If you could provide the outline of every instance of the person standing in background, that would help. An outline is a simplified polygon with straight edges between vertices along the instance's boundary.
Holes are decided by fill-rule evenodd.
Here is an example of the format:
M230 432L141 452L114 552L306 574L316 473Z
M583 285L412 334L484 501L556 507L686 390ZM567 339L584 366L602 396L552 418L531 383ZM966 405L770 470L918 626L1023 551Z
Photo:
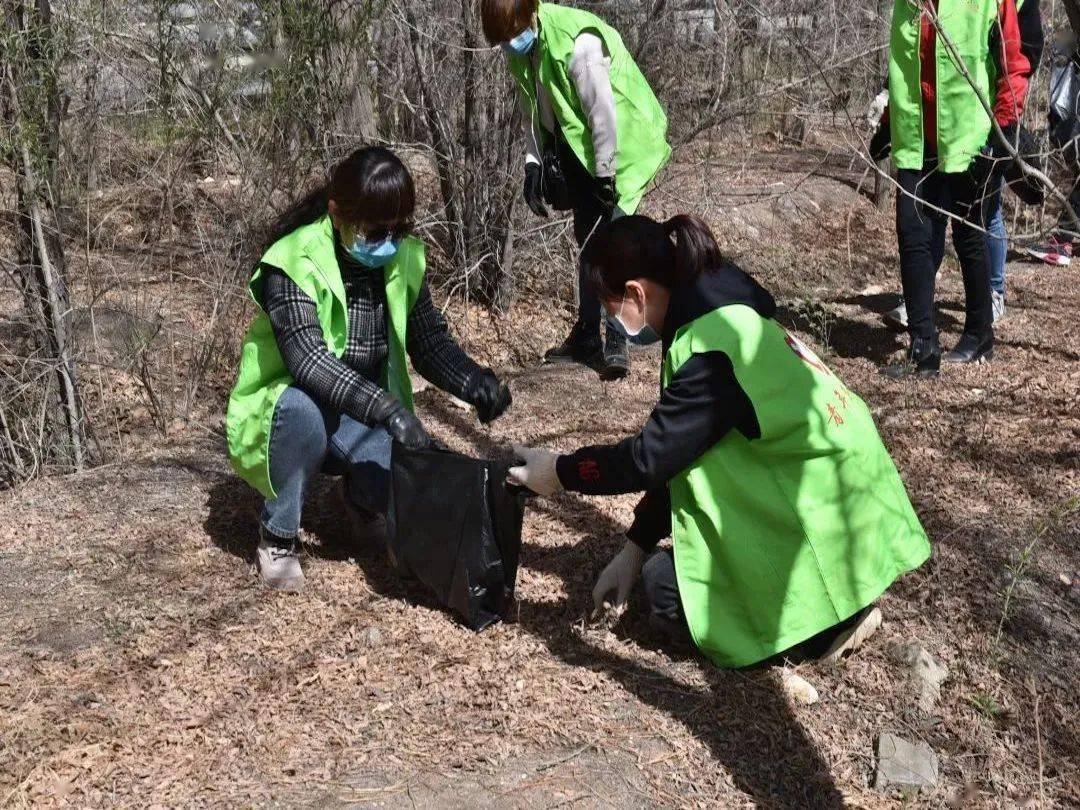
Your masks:
M998 20L989 31L990 50L997 78L994 94L986 96L995 102L995 119L1016 145L1015 135L1020 129L1020 114L1023 110L1022 99L1014 91L1022 74L1025 91L1027 80L1039 65L1043 47L1042 21L1038 0L1015 0L1014 10L1007 9L1008 3L1001 3ZM985 228L986 255L989 262L990 301L990 323L995 324L1003 318L1005 311L1005 263L1009 243L1001 206L1006 150L999 148L997 154L991 154L996 148L988 144L982 151L998 163L981 195L981 218L971 220ZM929 15L922 15L920 36L920 80L923 104L933 104L933 114L927 116L927 139L937 136L931 129L940 110L936 105L936 58L941 59L941 46L935 50L936 33ZM929 250L935 277L945 254L945 231L948 217L918 205L931 230ZM952 206L948 180L924 176L919 192L920 198L943 208ZM877 161L888 155L891 144L891 130L887 112L869 149ZM881 317L888 327L899 332L909 331L908 312L906 301ZM1009 57L1018 51L1027 62L1026 73L1019 59ZM929 366L923 371L930 377L937 371ZM957 360L959 355L951 351L946 360ZM955 70L949 61L946 53L945 60L949 70ZM957 235L958 222L954 222L954 239ZM908 200L909 205L917 205L916 201ZM1008 25L1015 15L1015 25ZM943 16L940 25L947 26Z
M636 211L647 188L670 158L666 114L617 32L597 16L581 10L530 0L481 0L482 25L488 42L503 47L510 72L516 80L525 117L526 159L524 197L530 209L538 216L548 217L547 207L573 211L575 240L581 248L600 225ZM602 308L579 266L577 319L567 339L544 355L547 363L577 362L595 368L605 381L626 377L630 364L627 340L609 326L601 339Z

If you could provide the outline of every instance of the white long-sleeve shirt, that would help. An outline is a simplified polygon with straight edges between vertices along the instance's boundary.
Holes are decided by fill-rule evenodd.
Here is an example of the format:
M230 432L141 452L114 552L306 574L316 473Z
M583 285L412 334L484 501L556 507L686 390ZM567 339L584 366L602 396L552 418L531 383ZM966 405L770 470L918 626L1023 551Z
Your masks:
M581 102L592 138L596 165L596 176L601 178L614 177L617 169L617 138L615 102L610 79L611 58L605 54L602 40L594 34L586 32L577 37L568 72ZM537 79L536 86L537 111L531 110L531 99L523 99L527 163L541 163L541 128L553 134L557 127L550 94ZM530 58L537 76L539 71L539 47L534 47Z

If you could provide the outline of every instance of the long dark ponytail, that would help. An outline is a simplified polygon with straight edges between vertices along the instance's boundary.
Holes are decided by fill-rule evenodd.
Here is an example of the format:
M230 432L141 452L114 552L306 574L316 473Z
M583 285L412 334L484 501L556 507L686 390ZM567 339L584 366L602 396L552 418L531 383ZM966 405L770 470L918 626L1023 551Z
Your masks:
M268 229L267 247L300 227L314 222L327 213L330 200L334 200L341 217L349 222L388 222L407 223L415 212L416 195L413 178L404 163L391 151L382 147L365 147L353 152L332 170L329 180L292 204L272 222Z
M669 288L692 282L702 273L713 272L721 266L722 254L714 236L706 223L695 215L677 215L662 224L646 216L624 217L600 228L592 235L582 253L582 260L589 269L590 279L602 298L618 298L623 295L627 282L634 279L647 278Z

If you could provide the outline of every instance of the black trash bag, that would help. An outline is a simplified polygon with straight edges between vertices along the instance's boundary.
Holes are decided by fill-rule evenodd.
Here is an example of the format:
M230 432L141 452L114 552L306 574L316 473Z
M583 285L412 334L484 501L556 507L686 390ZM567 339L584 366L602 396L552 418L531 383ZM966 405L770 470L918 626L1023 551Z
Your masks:
M433 590L439 602L456 613L473 630L480 631L508 615L513 602L520 549L525 496L505 484L511 463L479 460L441 449L411 450L395 441L392 451L391 486L387 523L390 558L400 574L414 577Z

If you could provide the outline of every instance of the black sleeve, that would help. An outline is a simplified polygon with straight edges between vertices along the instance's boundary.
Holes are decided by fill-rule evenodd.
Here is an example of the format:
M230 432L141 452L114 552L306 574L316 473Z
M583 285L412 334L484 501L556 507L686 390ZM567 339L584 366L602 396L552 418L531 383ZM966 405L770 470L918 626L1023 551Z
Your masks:
M564 489L594 495L609 495L658 489L691 464L735 427L749 439L760 438L760 430L752 404L735 377L731 362L725 353L718 351L695 355L683 365L665 390L641 432L615 445L588 447L558 459L557 472Z
M369 425L373 422L375 413L384 409L389 395L378 386L351 368L329 350L319 321L316 302L278 268L263 264L262 306L268 314L278 347L287 370L299 387L318 401Z
M1031 76L1035 73L1039 66L1044 48L1044 32L1040 10L1040 0L1027 0L1018 11L1018 22L1021 38L1021 49L1031 65Z
M652 551L661 540L672 534L670 493L665 485L646 493L636 507L634 520L626 534L628 538L647 553Z
M425 378L441 389L461 399L466 399L469 384L475 374L483 369L467 356L451 335L443 315L434 305L426 281L411 311L407 332L408 352L417 371Z

